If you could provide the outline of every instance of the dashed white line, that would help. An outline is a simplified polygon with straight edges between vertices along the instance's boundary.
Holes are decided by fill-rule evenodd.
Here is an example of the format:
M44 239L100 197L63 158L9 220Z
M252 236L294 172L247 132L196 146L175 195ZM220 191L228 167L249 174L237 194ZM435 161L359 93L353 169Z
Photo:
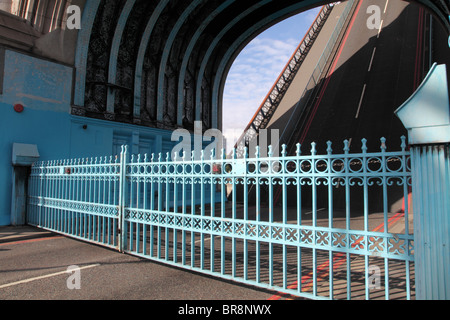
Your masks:
M356 116L355 115L355 119L358 119L360 114L361 109L363 100L364 98L367 85L368 84L364 84L363 90L359 104Z
M389 2L389 0L387 0L384 10L384 13L386 13Z
M380 34L381 33L384 21L383 19L380 24L380 27L378 33L377 38L379 38Z
M373 52L369 66L368 72L369 72L371 71L374 59L374 58L376 51L377 48L375 47L373 51Z

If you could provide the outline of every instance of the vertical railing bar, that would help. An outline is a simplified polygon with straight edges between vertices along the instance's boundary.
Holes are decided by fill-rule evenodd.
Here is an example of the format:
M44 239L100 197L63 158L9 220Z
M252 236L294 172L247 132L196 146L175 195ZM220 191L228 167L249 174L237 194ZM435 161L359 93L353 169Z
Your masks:
M234 172L232 174L232 222L232 257L232 276L235 277L237 276L236 269L236 239L235 235L236 229L236 220L237 216L236 207L236 199L237 201L236 192L236 184L238 183L238 179ZM236 162L237 157L236 150L233 150L232 161L233 165L233 169L237 164L237 160Z
M329 244L330 248L329 255L329 295L330 299L334 299L334 264L333 241L334 215L333 196L333 170L332 144L330 140L327 144L328 148L327 149L327 161L326 159L327 164L328 182L328 197L329 215L328 220L329 218Z
M57 220L56 227L59 232L64 232L62 225L62 217L61 215L63 210L61 209L56 209L57 215ZM57 199L59 200L63 200L62 195L61 184L61 180L60 182L61 177L59 173L57 176L56 174L57 190ZM59 170L60 169L58 165L57 170Z
M256 282L259 283L261 282L261 247L260 249L261 244L259 240L260 239L259 232L259 222L261 222L261 188L260 184L261 180L260 161L260 147L256 145L255 160L255 175L256 173L255 182L256 196L255 203L256 209L255 207L256 221L258 222L255 227L256 229L255 233L256 235Z
M113 202L114 206L119 208L117 212L117 214L114 220L113 221L113 236L114 246L119 247L119 250L121 250L119 246L120 246L119 241L119 236L117 231L120 226L120 205L118 197L118 190L116 189L120 188L121 182L121 177L120 164L118 164L119 157L116 154L114 161L114 169L116 176L114 180L113 187L114 185L113 196Z
M384 231L385 235L389 234L388 213L389 215L388 208L388 203L387 180L387 172L386 149L386 139L381 137L381 153L382 151L381 160L381 168L383 175L382 179L383 193L383 209L384 227ZM390 284L389 277L390 279L389 272L390 274L389 267L389 259L385 257L384 261L385 273L385 299L389 301L390 293ZM388 248L387 237L386 237L385 246L385 253L388 254Z
M162 155L160 152L158 160L158 181L157 179L158 187L158 194L157 192L158 198L158 217L157 238L157 258L161 260L162 254L162 247L161 249L162 243L161 235L162 229L160 222L161 224L162 203L163 199L162 184L164 180L162 173Z
M60 171L61 169L61 163L59 163L57 170L59 171L57 176L58 186L58 199L62 201L65 201L63 190L63 185L62 180L63 178ZM59 210L58 208L58 220L59 218L58 224L58 228L59 232L64 233L65 233L64 222L65 222L64 215L65 210L60 208Z
M105 199L105 203L110 206L112 205L111 200L111 191L112 189L111 182L113 178L113 170L112 157L110 157L109 160L105 157L105 163L107 163L107 167L105 169L108 175L108 179L105 183L105 193L104 197ZM112 212L110 212L105 221L104 239L104 243L108 245L109 247L111 244L111 232L110 225L112 218Z
M68 219L67 226L68 234L73 235L74 235L74 212L70 210L67 210L67 215ZM68 172L65 176L65 199L69 200L71 196L71 183L70 172ZM63 165L69 164L69 161L65 161ZM70 170L70 169L71 168L67 169Z
M346 207L346 229L349 233L351 229L350 216L351 212L350 211L350 185L351 179L349 176L350 168L349 157L350 147L350 143L347 139L344 142L344 163L345 185ZM346 255L347 287L347 300L351 300L352 291L351 290L351 254L347 251ZM350 248L350 238L348 234L346 236L346 244L347 250L351 249Z
M83 176L84 180L90 177L94 180L93 185L94 185L93 190L90 190L93 196L93 202L89 202L90 204L93 203L97 203L97 198L96 200L97 192L98 177L96 174L96 162L94 165L94 161L95 160L91 159L90 165L93 172L89 173L90 172L86 172ZM90 240L94 240L94 227L95 215L91 213L88 213L88 239Z
M110 178L108 170L110 166L107 161L107 157L104 158L103 173L104 173L103 178L103 193L102 202L104 206L109 205L107 197L107 184ZM103 244L107 244L106 229L106 224L109 219L109 213L105 214L107 215L103 215L101 219L102 223L102 233L101 240Z
M82 197L82 192L80 191L82 187L81 176L80 178L81 164L81 159L78 159L76 166L76 171L77 175L76 180L76 190L77 188L75 199L76 202L80 202L80 200ZM83 212L84 213L80 213L80 232L79 236L84 239L86 230L85 227L85 213Z
M78 159L73 159L72 162L72 182L73 188L71 200L75 202L79 202L79 182L80 184L79 177L78 166L80 161L82 160ZM76 235L81 238L83 233L83 228L82 221L83 219L82 212L77 212L76 217L76 225L77 233Z
M154 182L156 177L155 176L154 169L155 171L156 166L154 162L155 156L156 155L152 154L151 161L151 169L152 175L150 175L150 210L151 212L150 217L150 221L152 221L155 208L155 187ZM149 243L150 249L150 257L154 257L154 227L151 223L150 228L150 239Z
M210 224L211 229L210 252L210 271L213 272L215 271L215 237L214 233L216 232L214 223L216 212L215 213L216 203L216 182L214 168L215 161L216 157L216 153L218 154L217 150L213 149L211 153L210 164L209 168L211 177L210 188L210 198L211 204L210 208L211 226Z
M148 210L148 189L147 191L148 179L147 181L148 175L147 169L148 167L148 157L147 152L144 156L144 166L143 170L144 174L143 179L143 210L146 211ZM147 242L147 223L143 222L143 241L142 252L144 256L146 256L148 247ZM144 222L145 220L145 215L147 214L144 214ZM149 214L150 218L151 214Z
M103 163L103 159L104 158L100 157L100 164L99 171L101 182L99 186L99 196L100 200L99 202L104 208L105 204L105 199L104 195L105 191L105 185L107 176L103 169L105 168L106 160L104 165ZM97 217L97 241L100 243L104 243L104 219L107 212L103 212L102 214Z
M243 242L244 248L243 247L244 253L243 251L244 257L244 280L248 280L248 243L247 237L249 229L247 229L249 217L248 210L248 184L249 180L247 178L248 168L249 170L248 163L248 149L245 147L244 156L245 171L243 179L243 199L244 221L243 226L244 238Z
M75 175L73 179L73 194L72 198L74 202L79 201L78 197L79 191L79 176ZM77 212L77 224L76 222L77 228L77 235L78 237L82 237L83 229L82 221L83 217L81 212ZM79 159L75 159L77 160L73 160L73 168L74 172L72 173L76 174L78 169L77 165L79 161Z
M176 157L176 155L173 162L174 178L174 187L173 204L174 220L173 239L173 261L174 263L178 263L178 230L176 214L178 213L178 161Z
M93 203L97 203L98 199L96 199L97 197L97 187L99 179L99 178L96 173L97 166L96 163L96 158L95 161L95 165L93 159L91 159L91 163L90 164L92 168L93 173L92 172L91 175L93 174L94 185L94 187L91 191L93 195ZM95 215L90 213L89 212L88 235L88 239L90 240L94 240L94 227ZM86 176L83 178L86 179L88 175L89 177L89 172L86 172Z
M58 231L58 212L59 210L55 206L52 210L52 228L57 231ZM58 194L58 180L56 174L54 174L53 177L52 182L53 180L53 193L52 191L53 197L54 199L58 199L59 195ZM56 167L52 170L56 171ZM56 165L56 160L55 163Z
M165 168L166 182L165 203L165 207L166 223L167 227L164 228L165 234L165 260L168 261L170 260L169 255L169 251L170 247L169 242L170 230L169 225L170 203L170 195L171 189L170 185L169 166L169 159L170 155L171 154L167 153L166 158L166 160L164 164Z
M226 154L225 149L222 149L221 158L221 201L220 200L221 206L221 248L220 253L221 251L221 274L224 275L226 271L225 266L225 238L224 234L225 230L225 223L224 223L226 216L226 192L228 179L225 177L226 171Z
M311 170L312 174L311 173L312 185L312 212L313 228L314 228L312 237L314 246L313 249L313 294L316 298L317 294L317 247L316 249L317 241L317 230L316 232L317 224L317 181L316 172L317 168L316 149L316 143L312 143L311 156L311 166L312 166Z
M42 202L42 225L46 228L48 228L47 219L47 212L46 199L48 196L48 185L49 183L47 175L47 167L49 164L50 163L46 163L44 169L43 167L44 177L44 182Z
M93 187L92 189L92 179L96 179L88 174L91 169L89 165L89 159L85 159L86 163L82 163L81 170L80 179L85 182L84 183L85 192L84 193L84 200L83 197L83 192L81 192L81 201L84 202L92 203L91 199ZM90 221L91 216L89 213L85 213L85 217L87 217L87 223L85 218L85 223L84 227L85 233L84 237L87 239L90 239ZM87 181L89 181L89 189L87 186ZM87 197L87 194L89 194L89 197ZM83 186L80 187L83 188Z
M368 188L369 179L367 174L368 170L367 165L368 165L367 150L367 140L362 138L362 161L363 173L364 177L363 177L364 209L364 231L367 232L369 231L369 209ZM366 300L370 300L369 271L369 254L364 255L365 263L365 290ZM369 236L366 235L363 244L365 252L367 253L368 249L369 240Z
M283 238L284 242L282 247L283 263L283 287L286 291L288 289L287 274L287 244L286 246L287 240L287 225L288 221L287 216L287 179L283 174L282 181L282 212L283 234ZM286 166L286 145L282 145L282 153L281 158L278 164L282 166L279 169L282 174L287 173Z
M51 198L53 199L57 199L57 195L56 178L54 175L52 175L51 180ZM51 220L51 229L56 230L56 208L51 208L50 212ZM55 162L53 162L53 166L52 171L54 171Z
M296 146L296 155L295 164L296 168L295 173L296 171L297 193L297 227L298 231L297 236L297 292L300 293L302 292L302 249L300 245L299 245L302 241L302 233L301 229L302 223L302 197L301 186L302 180L300 176L301 170L301 164L300 160L301 152L301 145L299 142Z
M86 202L87 200L86 196L86 192L89 192L89 198L90 196L92 191L91 187L87 188L87 180L84 176L85 170L87 170L88 161L86 158L86 164L85 164L83 159L79 168L80 170L80 178L79 176L80 181L81 181L79 186L80 188L80 198L77 200L80 202ZM89 230L90 214L85 212L84 210L84 214L83 221L84 223L83 228L84 232L83 234L83 238L88 239L89 239ZM83 200L83 181L85 184L85 197ZM91 178L89 178L89 181L91 184Z
M38 218L37 223L39 227L42 227L42 204L41 204L43 196L44 184L44 180L43 171L44 163L41 163L39 169L39 178L40 176L39 183L39 190L38 194L39 198L39 202L40 204L37 211L38 215Z
M92 158L91 161L87 160L87 164L92 172L86 171L83 175L83 179L87 180L85 179L91 178L93 181L94 188L89 188L89 195L93 195L93 200L88 202L89 204L94 203L96 203L97 185L97 181L98 177L95 174L95 170L94 161ZM88 216L87 232L88 234L87 239L89 240L93 240L94 234L93 230L94 214L88 212L87 216Z
M50 178L50 197L48 198L54 199L55 197L55 185L54 187L55 181L53 174ZM50 229L53 229L54 231L54 213L55 209L50 207L49 210L49 216L50 224L49 222ZM51 172L51 174L54 169L54 162L52 162Z
M195 215L196 199L195 176L194 172L195 164L195 159L196 155L194 150L192 153L190 165L191 165L191 172L190 172L192 184L191 187L191 230L192 228L191 235L191 267L194 268L195 266L195 250L196 246L195 241L195 233L194 229L195 223Z
M141 161L141 156L139 153L137 163L138 171L137 169L136 186L136 208L135 206L136 212L142 211L141 203L140 199L141 195L141 188L140 188L142 176L141 171L142 164ZM141 222L136 223L136 253L140 253L141 247L141 228L143 224L143 221Z
M61 170L63 170L63 161L61 161L59 165L58 172L59 170L58 177L60 185L60 193L59 197L61 201L66 201L65 185L64 180L65 182L65 177ZM67 210L63 208L61 209L60 210L60 231L64 234L68 234L66 226L67 218L66 216Z
M111 171L112 169L112 165L110 159L108 161L108 157L105 157L105 174L107 175L107 179L105 176L105 181L103 185L104 189L105 189L103 193L103 201L106 205L110 207L111 205L111 181L112 175ZM103 220L103 243L107 245L111 245L110 238L110 228L109 230L110 223L111 217L112 219L111 210L110 212L109 210L107 215Z
M127 156L128 146L124 145L126 146L122 146L122 149L120 157L120 168L119 191L119 226L120 230L119 243L119 250L123 253L126 249L126 237L127 229L126 231L125 210L125 205L126 191L127 189L126 184Z
M69 171L70 169L70 174L68 178L69 182L69 194L68 199L70 200L74 200L75 188L75 180L72 174L73 172L73 167L72 169L73 163L73 158L72 160L68 161ZM72 234L75 236L79 235L78 234L78 213L73 211L72 216Z
M96 197L95 204L100 203L100 193L101 189L100 187L102 178L99 174L99 166L97 162L97 157L95 160L95 167L94 165L95 170L95 174L97 178L97 182L95 184L96 188L97 189L93 191L96 193ZM92 215L93 224L92 228L94 229L92 231L93 241L98 241L98 225L97 223L98 219L98 215Z
M63 210L64 228L64 233L69 235L70 233L69 223L70 221L69 215L69 211L70 210L67 209ZM65 201L68 199L67 184L67 177L64 173L61 175L62 185L62 196ZM60 169L64 171L65 164L65 160L64 160Z
M273 210L274 206L274 196L273 187L274 179L272 176L272 168L273 164L272 161L273 151L272 146L269 146L268 157L268 167L267 171L269 174L268 180L269 190L269 230L268 228L269 236L269 282L270 286L274 286L274 257L273 232L272 227L274 220L274 214Z
M53 175L52 174L51 181L51 197L49 198L56 199L57 199L56 177ZM51 228L52 230L56 230L56 208L51 208L50 210L51 224ZM53 166L52 170L54 170L54 163Z
M61 199L62 199L60 179L60 175L55 172L56 188L56 199L60 200ZM55 212L56 220L55 229L60 232L62 232L63 231L61 227L61 209L56 209L55 207ZM59 168L59 166L58 165L55 169L56 172Z
M130 169L128 181L130 186L129 201L128 207L130 211L130 214L133 208L135 208L134 202L135 198L134 194L135 190L133 180L133 172L136 166L135 159L134 155L131 155L131 158L129 166ZM131 215L130 217L130 221L126 222L129 226L127 232L129 239L128 238L129 244L128 251L132 252L134 249L134 225L136 224L131 221ZM126 213L125 216L126 218Z
M186 259L186 243L187 239L186 222L186 214L187 216L186 208L187 204L186 203L187 198L186 200L187 194L186 196L187 187L186 168L186 155L184 152L182 160L182 193L182 208L183 220L182 222L183 226L182 237L182 264L183 266L187 264Z
M47 191L46 192L46 198L51 198L51 190L52 184L51 171L51 161L50 164L48 168L47 168L49 175L46 182ZM47 228L51 228L51 221L50 212L51 208L48 207L48 205L45 206L46 211L46 215L45 219L46 223L45 224Z
M200 159L200 206L201 224L200 228L201 232L200 239L200 269L203 270L205 269L205 232L204 227L205 207L205 201L204 178L204 152L202 149Z

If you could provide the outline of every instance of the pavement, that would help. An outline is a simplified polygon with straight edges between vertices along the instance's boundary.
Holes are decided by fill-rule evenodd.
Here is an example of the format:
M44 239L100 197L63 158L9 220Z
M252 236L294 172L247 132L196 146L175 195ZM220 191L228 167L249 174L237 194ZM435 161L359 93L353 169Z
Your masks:
M40 229L30 226L0 226L0 244L15 242L25 241L30 240L41 238L53 237L57 235L49 231L44 230Z
M221 300L230 301L258 301L258 305L266 305L275 292L237 284L231 281L222 280L155 262L94 245L28 226L19 227L0 227L0 302L16 300L50 300L54 301L65 300L106 300L175 301L167 306L167 312L172 314L187 305L183 301L197 302ZM75 274L69 274L69 266L79 266L79 287L74 290L69 285Z

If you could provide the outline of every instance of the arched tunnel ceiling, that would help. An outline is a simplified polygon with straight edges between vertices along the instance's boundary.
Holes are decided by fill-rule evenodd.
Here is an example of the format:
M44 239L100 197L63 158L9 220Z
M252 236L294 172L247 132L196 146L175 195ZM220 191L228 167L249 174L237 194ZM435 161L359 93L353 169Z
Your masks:
M240 1L236 0L151 0L87 0L84 9L82 27L79 33L76 56L76 79L73 114L167 129L182 128L192 129L194 121L203 121L203 129L220 127L221 96L226 75L234 59L243 47L258 34L272 25L294 14L331 2L320 0L285 0L281 1L261 0ZM415 0L437 16L450 35L449 9L448 0Z

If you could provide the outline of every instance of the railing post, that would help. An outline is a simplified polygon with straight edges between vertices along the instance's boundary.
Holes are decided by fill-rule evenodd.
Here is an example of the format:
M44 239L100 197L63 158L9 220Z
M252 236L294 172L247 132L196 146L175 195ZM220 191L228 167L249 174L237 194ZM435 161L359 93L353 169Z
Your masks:
M450 299L450 243L449 232L450 210L450 144L413 146L412 153L413 201L414 216L416 293L417 299L422 300L445 300Z
M445 65L437 66L435 64L422 85L416 92L396 113L409 131L409 141L412 149L411 154L413 197L415 271L416 281L416 299L421 300L445 300L450 299L450 156L450 113L447 81Z
M126 171L128 152L128 146L122 146L120 157L120 168L119 191L119 215L118 219L119 231L119 251L123 253L126 249L126 233L127 235L125 216L125 208L126 190L127 192L126 183Z

